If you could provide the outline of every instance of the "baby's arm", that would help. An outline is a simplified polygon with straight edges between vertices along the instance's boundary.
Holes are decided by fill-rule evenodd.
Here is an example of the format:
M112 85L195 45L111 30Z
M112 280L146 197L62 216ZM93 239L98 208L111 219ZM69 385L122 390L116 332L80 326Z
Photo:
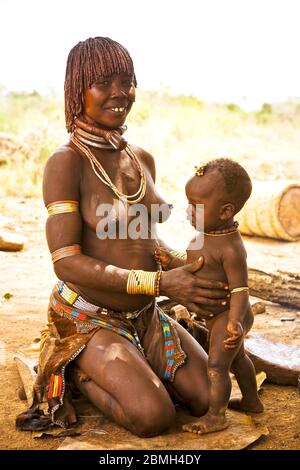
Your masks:
M171 252L165 249L165 248L160 247L155 249L155 257L156 261L160 262L164 270L170 270L176 268L181 267L186 264L186 260L183 260L185 259L179 257L173 256Z
M244 333L243 326L243 322L249 306L249 295L248 288L237 292L233 292L231 296L227 327L228 338L224 342L224 349L232 349L237 347ZM242 241L240 243L236 243L226 248L223 255L223 265L227 278L230 291L239 288L248 286L247 254Z

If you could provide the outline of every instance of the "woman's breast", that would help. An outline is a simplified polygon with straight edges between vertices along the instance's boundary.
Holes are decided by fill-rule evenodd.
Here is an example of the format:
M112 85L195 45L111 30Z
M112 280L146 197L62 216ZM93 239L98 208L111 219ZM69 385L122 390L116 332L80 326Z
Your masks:
M155 270L157 269L157 265L154 259L154 252L157 245L157 241L149 235L148 238L131 239L129 236L123 239L108 237L104 239L99 239L95 233L95 232L86 227L83 229L82 242L82 247L83 253L107 263L126 269L136 269Z

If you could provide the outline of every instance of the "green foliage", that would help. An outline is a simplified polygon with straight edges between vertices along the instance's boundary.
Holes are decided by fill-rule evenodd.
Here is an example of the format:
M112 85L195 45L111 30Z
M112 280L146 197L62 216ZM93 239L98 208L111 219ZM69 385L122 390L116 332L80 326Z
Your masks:
M271 104L267 103L264 103L261 108L256 114L257 122L260 124L265 124L269 122L272 114L272 108Z
M220 156L230 156L245 164L248 170L252 168L255 176L264 173L264 167L260 165L267 159L273 172L281 176L283 157L290 162L291 174L294 178L300 171L299 165L294 164L295 156L300 154L299 128L300 124L300 103L286 103L274 106L266 102L257 113L247 113L234 103L223 104L209 104L192 96L174 95L165 90L144 92L137 88L137 99L129 116L127 137L129 141L141 146L154 155L156 159L158 184L167 197L174 198L174 192L182 195L182 190L187 177L193 170L193 165ZM11 153L5 153L2 149L0 136L0 195L40 196L43 170L45 162L54 149L67 140L62 99L54 95L43 96L36 93L11 93L7 95L0 91L0 132L12 134L20 143ZM289 167L285 165L285 178ZM272 175L269 169L267 176Z
M241 112L241 108L239 106L234 103L228 103L226 106L227 109L232 112Z
M267 103L264 103L262 106L261 111L262 113L271 115L272 113L272 108L271 104Z
M3 296L4 299L8 300L13 297L13 294L7 292L7 294L6 292Z

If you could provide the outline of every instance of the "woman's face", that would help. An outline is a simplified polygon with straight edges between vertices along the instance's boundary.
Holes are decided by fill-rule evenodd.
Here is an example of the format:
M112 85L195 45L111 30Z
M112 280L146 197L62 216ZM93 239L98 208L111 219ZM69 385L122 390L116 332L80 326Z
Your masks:
M109 129L114 129L123 125L131 109L132 105L135 100L135 87L133 81L133 77L123 73L120 74L113 74L112 76L100 79L84 92L83 117L88 123L96 124Z

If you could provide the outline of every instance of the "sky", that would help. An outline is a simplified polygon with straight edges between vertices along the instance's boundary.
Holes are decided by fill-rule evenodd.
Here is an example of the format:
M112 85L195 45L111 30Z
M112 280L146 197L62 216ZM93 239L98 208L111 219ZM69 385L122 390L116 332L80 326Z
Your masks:
M78 42L92 36L108 36L124 45L129 51L134 61L138 84L143 89L154 89L165 87L176 93L192 94L203 100L243 103L255 106L261 102L272 102L300 96L300 0L89 0L0 0L0 85L9 90L46 92L50 89L62 93L66 61L70 49Z

